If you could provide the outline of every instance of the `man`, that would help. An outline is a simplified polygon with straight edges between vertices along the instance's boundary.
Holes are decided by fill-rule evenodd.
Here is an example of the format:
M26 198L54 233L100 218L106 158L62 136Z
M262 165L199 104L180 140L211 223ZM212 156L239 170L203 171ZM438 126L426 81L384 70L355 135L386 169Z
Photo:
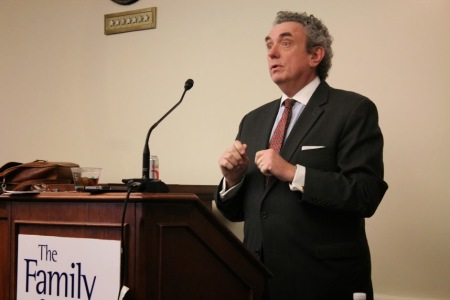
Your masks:
M266 39L270 76L282 91L282 97L258 108L246 115L241 122L236 142L220 156L219 165L224 177L216 195L217 208L231 221L244 221L244 244L259 257L273 274L267 285L267 299L276 300L352 299L353 292L367 293L367 299L373 299L370 254L365 231L365 218L373 216L388 186L383 180L383 137L378 125L378 114L375 105L367 98L358 94L332 88L325 82L331 65L332 52L331 47L332 39L323 23L313 16L305 13L279 12L272 29ZM284 135L281 150L272 145L271 136L276 134L278 121L288 124ZM294 99L292 108L283 104L293 102L285 99Z

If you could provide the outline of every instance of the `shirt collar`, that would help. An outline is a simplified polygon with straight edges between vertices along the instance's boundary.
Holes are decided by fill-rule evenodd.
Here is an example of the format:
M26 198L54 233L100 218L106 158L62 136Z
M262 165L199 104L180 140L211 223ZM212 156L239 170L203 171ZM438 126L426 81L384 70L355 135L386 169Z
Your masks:
M313 94L321 82L318 76L316 76L313 80L304 87L293 97L289 97L283 93L281 99L280 107L283 104L284 100L288 99L289 98L296 100L296 101L301 103L306 106L306 105Z

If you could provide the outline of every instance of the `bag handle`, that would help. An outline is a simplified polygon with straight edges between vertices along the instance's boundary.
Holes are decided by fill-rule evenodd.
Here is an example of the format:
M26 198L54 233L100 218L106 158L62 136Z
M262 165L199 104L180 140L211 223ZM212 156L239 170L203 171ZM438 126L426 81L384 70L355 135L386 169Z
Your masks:
M9 162L5 164L0 168L0 178L4 176L3 172L4 173L7 170L13 167L15 167L22 164L23 163L15 162Z

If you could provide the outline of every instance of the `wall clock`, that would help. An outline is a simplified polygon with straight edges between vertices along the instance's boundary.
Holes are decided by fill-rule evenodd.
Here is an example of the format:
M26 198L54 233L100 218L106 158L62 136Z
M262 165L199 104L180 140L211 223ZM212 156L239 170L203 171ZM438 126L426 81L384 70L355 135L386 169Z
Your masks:
M114 2L121 5L128 5L138 1L139 0L111 0Z

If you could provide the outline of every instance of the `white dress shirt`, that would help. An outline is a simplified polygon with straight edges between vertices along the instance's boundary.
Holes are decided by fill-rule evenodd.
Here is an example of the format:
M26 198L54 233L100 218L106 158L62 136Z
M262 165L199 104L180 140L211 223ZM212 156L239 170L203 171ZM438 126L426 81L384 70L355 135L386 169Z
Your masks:
M294 106L292 108L292 114L290 122L287 130L285 139L287 138L303 110L311 97L319 85L321 80L317 77L303 88L295 95L293 97L289 97L283 93L281 97L280 106L277 116L272 129L271 137L283 113L284 110L283 101L289 98L295 100ZM305 167L297 164L296 166L296 170L293 181L289 184L291 191L299 191L303 192L306 171ZM223 200L236 194L242 184L242 181L238 184L226 191L226 184L224 179L220 195Z

